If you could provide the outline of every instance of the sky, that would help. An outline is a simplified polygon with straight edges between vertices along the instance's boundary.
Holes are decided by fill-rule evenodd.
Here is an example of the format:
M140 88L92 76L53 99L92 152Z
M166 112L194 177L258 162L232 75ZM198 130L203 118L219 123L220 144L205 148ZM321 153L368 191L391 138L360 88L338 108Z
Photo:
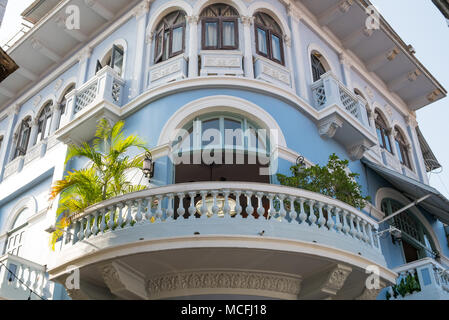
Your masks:
M431 0L372 0L373 3L390 24L406 43L412 44L416 51L416 56L444 87L449 91L449 28L443 16L433 4ZM431 184L449 199L449 132L444 131L449 125L449 98L445 98L422 109L417 112L418 123L423 134L443 168L441 172L429 174ZM34 1L32 0L9 0L5 16L0 31L0 45L5 44L20 28L21 24L20 13Z

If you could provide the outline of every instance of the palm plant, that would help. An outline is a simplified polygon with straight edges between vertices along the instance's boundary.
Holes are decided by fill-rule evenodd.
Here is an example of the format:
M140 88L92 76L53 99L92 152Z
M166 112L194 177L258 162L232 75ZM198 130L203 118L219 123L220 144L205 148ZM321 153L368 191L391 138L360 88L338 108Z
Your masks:
M56 232L53 233L51 241L53 249L56 242L62 235L63 229L70 224L70 216L84 211L87 207L111 198L128 193L139 191L145 189L145 185L134 185L126 178L129 170L142 167L142 160L138 157L130 158L127 154L130 149L135 147L146 150L145 142L136 135L125 136L123 132L124 122L120 121L111 126L106 119L101 119L98 124L94 139L92 144L85 142L80 145L69 145L65 164L73 158L86 158L91 162L87 168L70 172L63 179L56 182L52 187L50 201L54 201L60 195L57 217Z

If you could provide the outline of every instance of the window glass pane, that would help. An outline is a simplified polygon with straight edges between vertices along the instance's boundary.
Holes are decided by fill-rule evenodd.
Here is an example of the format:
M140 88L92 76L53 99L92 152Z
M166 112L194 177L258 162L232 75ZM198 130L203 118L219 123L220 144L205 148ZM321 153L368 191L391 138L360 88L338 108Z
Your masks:
M182 50L183 48L183 27L179 27L175 29L173 29L173 38L172 49L172 53L176 53Z
M169 33L168 31L164 33L164 42L163 46L164 50L163 55L163 60L167 60L169 57Z
M123 53L121 50L115 49L114 52L114 57L113 66L112 66L115 71L121 76L123 64Z
M203 121L202 124L202 134L201 138L203 147L215 145L219 145L220 141L216 139L221 135L220 128L220 123L219 119L213 119L211 120ZM206 135L211 137L206 137Z
M205 25L205 46L208 47L217 47L218 43L218 36L217 38L218 32L218 26L217 22L206 22Z
M158 33L156 40L156 48L155 61L159 61L162 57L163 53L163 31L162 31Z
M226 145L239 146L243 147L243 138L242 125L240 121L233 120L229 119L225 119L224 121L225 135L225 143ZM232 141L231 139L232 136Z
M257 29L258 37L258 51L266 55L268 54L266 36L266 31L263 30L259 28Z
M279 61L281 61L281 46L279 37L272 35L272 52L273 58Z
M385 148L386 148L391 154L392 150L389 138L386 132L384 131L385 142L386 144Z
M376 128L378 139L379 143L381 147L384 147L382 135L382 130L380 128Z
M397 149L400 162L403 164L404 164L404 160L402 155L402 151L400 143L396 140L395 141L396 149Z
M236 46L235 31L235 23L231 21L226 21L224 22L223 23L223 46L228 47L232 47Z

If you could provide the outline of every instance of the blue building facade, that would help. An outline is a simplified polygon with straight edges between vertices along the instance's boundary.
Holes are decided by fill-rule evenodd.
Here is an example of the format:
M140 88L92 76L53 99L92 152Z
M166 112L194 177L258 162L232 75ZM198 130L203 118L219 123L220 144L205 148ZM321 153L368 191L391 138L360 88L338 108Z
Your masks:
M446 96L446 92L367 1L210 0L98 1L65 1L49 9L37 4L33 14L39 15L35 27L8 51L22 69L0 85L0 246L4 254L0 276L0 296L9 299L33 298L58 299L270 298L281 299L449 299L449 247L448 243L449 201L428 185L427 173L440 167L420 132L414 112ZM52 251L45 230L55 222L56 206L48 201L51 185L72 170L85 168L89 163L81 159L64 164L68 145L92 141L97 122L105 117L111 124L123 119L125 134L136 134L145 140L154 160L154 173L147 190L104 202L78 215ZM349 161L349 170L360 175L358 181L371 201L361 210L322 195L279 185L276 173L290 175L290 167L302 158L307 165L325 165L332 153ZM179 155L203 154L196 163L178 163ZM129 173L134 183L148 183L140 169ZM220 150L234 161L221 163L222 158L209 150ZM79 28L69 28L68 20L81 17ZM176 140L188 136L188 143L178 150ZM403 287L411 281L416 284L413 292ZM243 155L243 163L236 163L237 155ZM227 139L226 129L236 134Z

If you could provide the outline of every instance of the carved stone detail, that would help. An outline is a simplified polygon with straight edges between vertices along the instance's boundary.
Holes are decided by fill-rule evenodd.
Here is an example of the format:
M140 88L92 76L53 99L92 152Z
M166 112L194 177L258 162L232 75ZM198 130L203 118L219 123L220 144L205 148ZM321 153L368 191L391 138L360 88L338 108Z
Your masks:
M352 271L352 268L351 268L347 266L338 264L329 274L326 283L322 286L322 291L333 295L336 295L338 292L344 285L348 277Z
M348 149L349 154L352 161L360 160L363 157L364 153L370 149L370 146L368 142L364 140L360 143L356 145L355 145Z
M344 13L348 12L350 8L353 4L353 0L344 0L339 3L339 8L342 13Z
M104 280L108 287L112 290L116 288L120 288L124 285L121 283L119 275L115 267L111 265L108 265L102 268L102 275Z
M254 17L250 16L242 16L241 19L243 25L252 25L254 22Z
M319 124L319 132L322 137L327 138L333 138L335 135L338 129L342 127L343 123L343 121L334 116L323 121Z
M154 297L169 292L180 290L203 289L245 289L267 291L273 291L279 293L286 294L294 296L298 296L300 292L302 279L298 277L288 276L269 273L237 271L195 271L193 272L188 272L164 275L158 276L148 280L147 285L147 289L149 297Z

